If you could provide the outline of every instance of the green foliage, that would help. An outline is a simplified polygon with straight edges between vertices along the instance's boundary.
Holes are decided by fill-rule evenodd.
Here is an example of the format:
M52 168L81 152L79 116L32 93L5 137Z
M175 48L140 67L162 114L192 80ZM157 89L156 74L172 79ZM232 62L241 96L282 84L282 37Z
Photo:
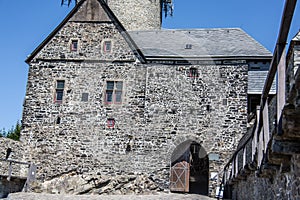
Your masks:
M72 1L73 0L61 0L61 5L66 5L66 3L69 7L70 5ZM78 1L78 0L74 0L75 2L76 5Z
M4 128L1 130L0 131L0 137L5 137L6 136L6 132Z
M10 130L6 131L5 129L0 130L0 137L5 137L15 140L19 141L18 140L20 139L21 125L19 121L18 120L16 124L14 128L14 125Z

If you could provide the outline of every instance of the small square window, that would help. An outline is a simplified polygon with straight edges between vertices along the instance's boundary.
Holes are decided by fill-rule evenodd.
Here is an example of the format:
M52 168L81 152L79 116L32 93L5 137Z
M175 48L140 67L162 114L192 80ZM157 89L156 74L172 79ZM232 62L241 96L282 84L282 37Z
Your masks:
M192 49L192 44L186 44L185 49Z
M104 52L111 52L112 48L112 44L111 41L105 41L104 43L104 47L103 48Z
M87 102L88 100L88 95L90 94L86 93L82 93L82 98L80 99L84 102Z
M199 74L197 68L190 68L189 73L189 77L192 78L198 78L199 76Z
M73 51L77 51L78 49L78 40L72 40L71 43L70 50Z
M108 120L107 118L107 127L110 128L114 128L115 124L115 120L113 118L109 118Z
M64 84L66 83L63 81L57 81L57 89L64 89Z

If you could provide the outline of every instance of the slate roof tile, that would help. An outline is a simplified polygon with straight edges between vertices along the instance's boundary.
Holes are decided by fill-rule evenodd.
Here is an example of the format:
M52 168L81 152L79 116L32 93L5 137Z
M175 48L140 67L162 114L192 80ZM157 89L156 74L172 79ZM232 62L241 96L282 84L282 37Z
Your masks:
M129 31L129 34L146 57L160 57L158 56L167 57L268 57L272 57L272 53L264 47L240 28L214 28L212 29L202 29L180 30L173 30L167 29L152 31ZM192 48L187 50L186 46L187 44L191 44Z

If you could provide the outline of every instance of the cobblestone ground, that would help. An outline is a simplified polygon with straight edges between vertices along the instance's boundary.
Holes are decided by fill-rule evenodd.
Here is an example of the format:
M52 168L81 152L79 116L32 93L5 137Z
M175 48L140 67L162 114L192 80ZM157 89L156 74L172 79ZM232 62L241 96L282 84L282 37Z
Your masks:
M60 195L48 194L28 193L11 193L7 198L7 200L211 200L215 199L205 196L194 194L186 194L162 193L151 195L98 195Z

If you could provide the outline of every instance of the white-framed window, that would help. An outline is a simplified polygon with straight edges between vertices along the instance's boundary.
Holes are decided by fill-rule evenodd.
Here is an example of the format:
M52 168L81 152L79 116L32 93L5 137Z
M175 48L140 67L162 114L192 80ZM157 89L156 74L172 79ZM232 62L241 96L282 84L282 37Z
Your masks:
M70 51L78 51L79 47L79 43L78 39L71 39L70 44Z
M113 50L113 44L112 40L109 40L107 39L103 41L102 44L102 52L105 53L111 53Z
M123 100L123 81L119 81L110 80L106 81L105 98L105 104L122 104Z
M63 99L65 84L65 80L57 80L56 83L55 91L54 102L60 104L62 103Z

